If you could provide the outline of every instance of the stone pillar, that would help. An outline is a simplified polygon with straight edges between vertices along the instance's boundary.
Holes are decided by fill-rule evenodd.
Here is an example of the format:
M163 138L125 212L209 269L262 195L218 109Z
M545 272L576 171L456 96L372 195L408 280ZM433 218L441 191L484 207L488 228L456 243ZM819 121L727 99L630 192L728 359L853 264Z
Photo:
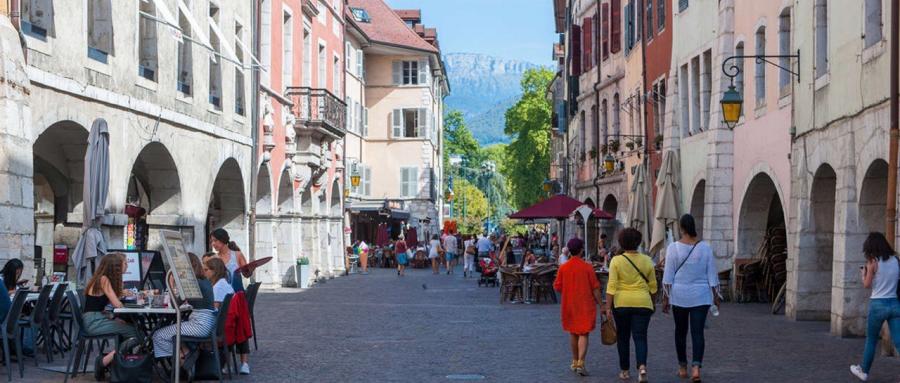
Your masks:
M0 13L0 186L0 255L3 259L20 258L26 266L22 277L29 279L33 277L35 235L33 181L33 163L32 140L30 128L31 114L27 97L30 92L30 83L25 72L25 62L18 34L6 16Z

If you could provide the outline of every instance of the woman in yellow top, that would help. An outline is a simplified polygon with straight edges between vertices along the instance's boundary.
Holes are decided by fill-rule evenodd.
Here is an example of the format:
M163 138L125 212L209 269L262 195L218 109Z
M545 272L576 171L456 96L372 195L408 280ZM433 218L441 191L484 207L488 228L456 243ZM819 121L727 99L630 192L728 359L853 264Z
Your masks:
M643 239L641 233L632 227L620 231L618 238L619 245L623 248L624 254L612 258L610 262L607 295L604 312L607 316L612 315L616 322L620 371L618 376L622 380L629 380L630 339L634 339L635 353L639 374L639 382L647 382L647 331L654 308L651 295L657 291L657 286L653 260L646 255L638 253L637 249Z

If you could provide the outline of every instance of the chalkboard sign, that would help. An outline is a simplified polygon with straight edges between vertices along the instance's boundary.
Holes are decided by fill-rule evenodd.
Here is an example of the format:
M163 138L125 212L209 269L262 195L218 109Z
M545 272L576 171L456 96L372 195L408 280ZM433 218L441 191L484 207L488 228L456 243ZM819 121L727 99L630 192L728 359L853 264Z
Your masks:
M202 299L202 295L195 275L183 243L183 239L181 233L173 231L160 231L160 237L167 265L169 266L170 270L174 270L174 278L179 300L193 299Z

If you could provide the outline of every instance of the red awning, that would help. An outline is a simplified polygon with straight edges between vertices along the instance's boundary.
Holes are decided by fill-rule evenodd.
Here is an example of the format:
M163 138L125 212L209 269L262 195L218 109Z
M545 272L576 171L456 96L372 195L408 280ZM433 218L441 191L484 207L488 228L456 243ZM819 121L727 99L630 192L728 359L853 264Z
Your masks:
M610 213L598 208L593 210L592 215L594 218L602 220L614 220L615 216Z
M539 219L546 218L565 219L569 217L574 210L583 205L583 203L565 195L560 194L543 201L510 215L509 218L516 219Z

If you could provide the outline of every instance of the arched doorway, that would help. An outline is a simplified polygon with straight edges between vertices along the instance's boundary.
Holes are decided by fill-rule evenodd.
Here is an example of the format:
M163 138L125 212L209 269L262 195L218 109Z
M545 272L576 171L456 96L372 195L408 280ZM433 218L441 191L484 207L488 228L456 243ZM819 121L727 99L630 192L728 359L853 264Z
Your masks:
M617 216L618 208L618 202L616 198L613 194L608 194L605 198L602 207L603 210L613 215L613 216Z
M859 196L859 225L861 234L867 234L870 232L884 232L885 228L884 213L886 209L886 198L888 167L888 163L880 159L871 163L866 172L861 188Z
M833 268L836 188L837 182L836 173L830 165L823 163L815 173L810 191L808 218L802 224L799 242L797 288L794 315L798 320L817 320L828 321L831 317L831 301Z
M166 147L157 141L145 146L138 155L133 165L127 187L126 206L140 207L146 213L146 217L134 217L135 231L140 231L147 237L146 249L159 249L158 230L162 228L170 229L178 223L181 210L181 188L179 174L174 160ZM182 232L187 244L193 243L193 228L184 228ZM135 243L137 248L143 247L139 235Z
M330 217L328 218L329 232L328 240L331 253L332 265L335 270L345 270L344 252L342 245L342 213L341 202L343 195L341 186L337 178L332 182L330 195L331 199L330 204Z
M584 224L583 230L585 245L586 254L593 257L597 255L597 246L600 233L600 229L598 226L598 220L592 216ZM584 204L588 206L592 209L596 207L595 202L590 198L584 199Z
M316 209L314 205L316 200L313 197L311 186L307 185L301 193L301 207L300 211L301 217L301 227L300 256L305 257L311 262L311 270L315 271L320 265L318 261L315 243L315 234L316 228L314 223Z
M292 270L294 270L297 250L294 245L295 241L294 237L295 233L295 216L296 212L293 185L293 179L288 169L286 167L279 176L278 189L278 200L276 224L277 230L277 262L279 269L288 271L279 276L281 285L293 285L296 280Z
M695 187L692 196L690 206L690 214L694 217L696 226L697 232L701 239L703 238L703 233L705 213L705 192L706 180L700 180Z
M260 167L257 177L257 194L255 204L256 217L255 258L257 259L274 256L273 227L273 210L272 183L268 164L264 164ZM278 269L277 262L270 262L258 269L256 273L257 279L265 284L270 283L275 283L278 279Z
M777 187L773 179L767 173L758 173L751 180L744 194L740 207L737 225L738 229L735 244L735 263L737 272L743 282L741 293L744 300L772 301L787 281L787 241L784 211ZM751 284L758 287L754 289L742 288Z
M229 158L223 163L218 172L214 183L207 214L206 235L216 228L223 228L228 231L230 238L242 248L246 245L245 209L244 196L244 184L239 165L235 159Z
M74 250L80 235L82 210L81 210L83 187L84 159L87 147L88 132L83 126L71 121L60 121L47 128L37 139L33 145L33 184L35 245L41 247L41 254L34 255L43 259L44 270L48 271L52 264L53 246L61 243ZM25 261L26 266L25 275L29 275L33 264Z
M608 245L611 246L616 243L615 234L619 224L617 218L610 220L603 220L600 224L600 231L610 239ZM608 194L604 199L601 209L615 217L618 215L618 199L612 194Z

